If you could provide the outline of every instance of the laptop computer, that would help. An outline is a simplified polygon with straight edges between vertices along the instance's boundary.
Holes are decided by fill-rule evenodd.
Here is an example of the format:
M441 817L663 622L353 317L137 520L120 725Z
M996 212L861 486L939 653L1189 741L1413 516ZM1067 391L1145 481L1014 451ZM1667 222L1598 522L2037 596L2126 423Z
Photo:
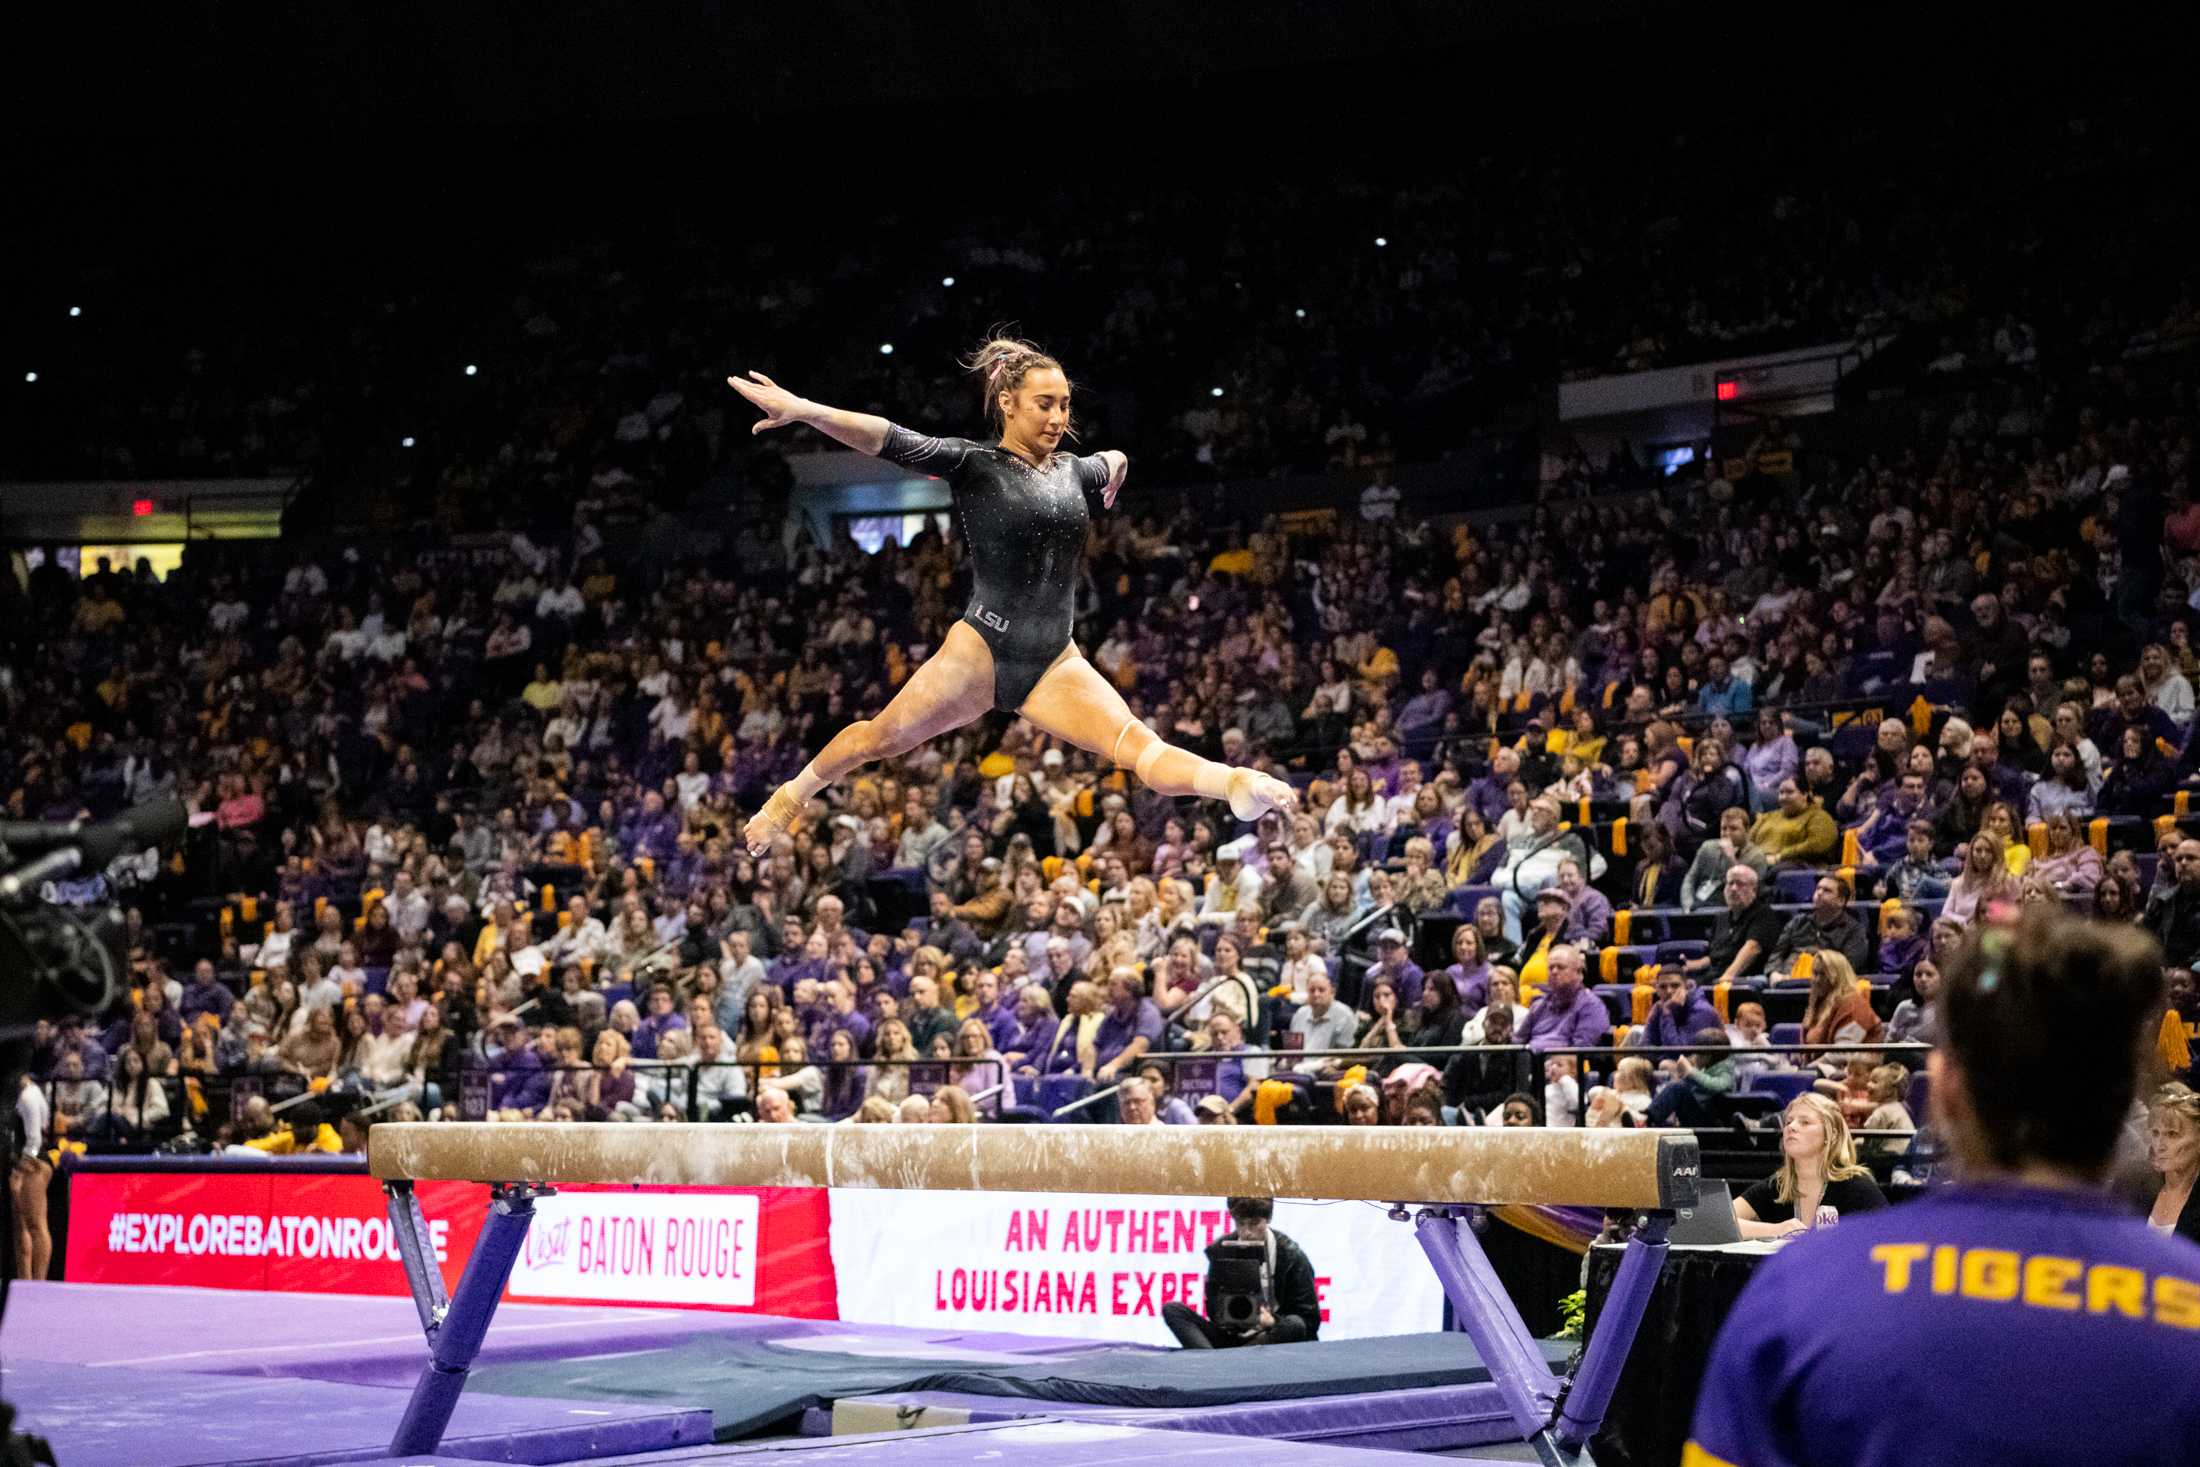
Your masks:
M1673 1244L1714 1245L1740 1242L1741 1238L1728 1183L1724 1180L1700 1179L1698 1183L1698 1202L1694 1208L1676 1209L1674 1221L1668 1232L1668 1241Z

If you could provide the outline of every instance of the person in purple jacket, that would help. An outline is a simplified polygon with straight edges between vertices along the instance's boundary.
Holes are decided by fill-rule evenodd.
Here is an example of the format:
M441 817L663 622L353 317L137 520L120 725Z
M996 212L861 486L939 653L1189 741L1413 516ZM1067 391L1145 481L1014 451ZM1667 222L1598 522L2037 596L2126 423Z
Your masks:
M1669 1047L1694 1046L1698 1033L1707 1028L1724 1028L1724 1021L1702 993L1699 985L1677 970L1661 970L1655 981L1655 1002L1647 1022L1627 1035L1628 1046Z
M1934 1119L1960 1180L1918 1201L1821 1226L1764 1264L1741 1294L1716 1340L1682 1461L1690 1467L1884 1467L1925 1462L2120 1467L2193 1461L2200 1442L2200 1246L2151 1226L2106 1191L2118 1143L2133 1109L2141 1044L2164 999L2161 950L2142 930L2067 917L2051 904L2026 904L2019 917L1991 909L1950 965L1942 1001L1944 1044L1928 1057Z
M1561 942L1549 948L1546 959L1548 974L1545 991L1531 1004L1518 1041L1537 1051L1559 1048L1591 1047L1602 1043L1610 1028L1610 1017L1601 1000L1588 992L1584 984L1584 962L1579 949Z

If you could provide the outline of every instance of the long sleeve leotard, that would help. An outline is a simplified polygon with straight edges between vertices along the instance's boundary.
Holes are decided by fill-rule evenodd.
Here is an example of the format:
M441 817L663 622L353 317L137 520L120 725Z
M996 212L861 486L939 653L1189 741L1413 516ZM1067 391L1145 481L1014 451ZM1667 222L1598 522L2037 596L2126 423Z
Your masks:
M1075 582L1081 566L1093 505L1110 477L1106 459L1057 452L1038 469L1007 448L956 438L935 438L890 425L879 458L947 481L952 491L959 532L969 548L973 574L972 597L963 619L987 642L995 660L995 708L1017 710L1071 638Z

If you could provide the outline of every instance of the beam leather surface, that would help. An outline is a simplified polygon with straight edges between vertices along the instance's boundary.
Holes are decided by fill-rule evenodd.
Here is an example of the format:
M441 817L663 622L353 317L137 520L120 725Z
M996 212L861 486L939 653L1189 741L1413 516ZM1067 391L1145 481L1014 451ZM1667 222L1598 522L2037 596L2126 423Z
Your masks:
M379 1179L757 1187L770 1186L1274 1197L1418 1203L1506 1203L1654 1209L1693 1205L1697 1171L1696 1143L1691 1132L1569 1128L1131 1127L1117 1125L971 1126L762 1125L758 1124L383 1123L370 1131L370 1171Z

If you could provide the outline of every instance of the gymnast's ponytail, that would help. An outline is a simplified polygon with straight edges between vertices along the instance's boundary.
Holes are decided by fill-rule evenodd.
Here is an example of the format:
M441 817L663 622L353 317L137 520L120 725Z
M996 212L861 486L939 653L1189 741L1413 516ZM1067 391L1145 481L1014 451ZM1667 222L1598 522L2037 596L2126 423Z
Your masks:
M986 421L998 431L1002 426L1001 393L1013 394L1031 372L1048 368L1063 372L1060 362L1031 342L1005 335L1005 328L998 328L966 359L959 364L979 380ZM1073 419L1064 436L1072 442L1076 437Z

